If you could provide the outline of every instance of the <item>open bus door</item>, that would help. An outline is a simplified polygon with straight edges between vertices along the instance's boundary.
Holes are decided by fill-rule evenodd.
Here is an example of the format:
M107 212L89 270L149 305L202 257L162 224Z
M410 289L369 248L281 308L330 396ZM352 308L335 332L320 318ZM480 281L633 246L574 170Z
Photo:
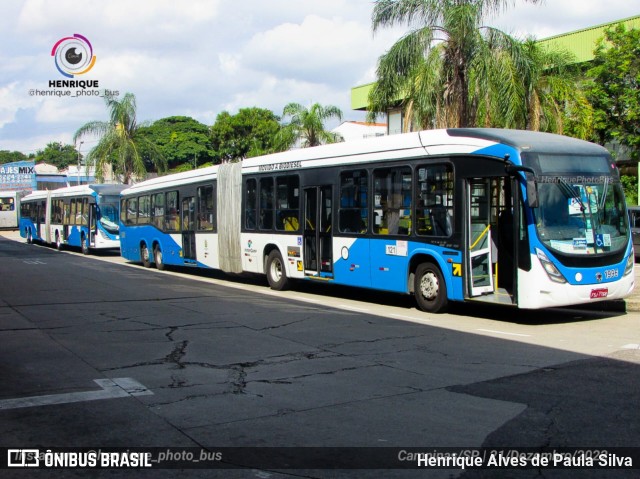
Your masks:
M468 187L468 239L469 245L468 252L469 292L472 297L493 292L494 288L492 269L491 204L491 182L489 178L474 178L469 180Z
M470 298L501 304L515 304L515 266L517 262L517 250L515 246L514 238L518 230L517 226L520 216L518 211L514 212L516 201L512 196L513 186L511 177L470 178L467 183L467 273L467 290Z
M304 202L305 206L303 238L304 250L304 266L305 274L312 277L333 278L332 247L332 186L309 187L304 189Z

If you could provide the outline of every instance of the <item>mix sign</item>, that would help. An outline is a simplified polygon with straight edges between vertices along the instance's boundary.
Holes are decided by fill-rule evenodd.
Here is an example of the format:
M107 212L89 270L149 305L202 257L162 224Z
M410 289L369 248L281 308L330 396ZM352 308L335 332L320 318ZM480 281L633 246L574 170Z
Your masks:
M8 163L0 165L0 190L5 191L36 190L36 180L35 161L19 161L21 162Z

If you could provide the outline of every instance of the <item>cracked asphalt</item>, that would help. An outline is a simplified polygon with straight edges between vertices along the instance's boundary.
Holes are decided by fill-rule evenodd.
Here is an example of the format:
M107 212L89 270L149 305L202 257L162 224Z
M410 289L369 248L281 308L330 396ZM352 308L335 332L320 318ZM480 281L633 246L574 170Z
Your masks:
M0 446L13 448L42 447L291 447L536 447L549 446L640 447L640 316L636 313L592 311L559 311L531 312L463 307L446 316L420 316L407 299L354 290L331 289L324 295L302 285L287 293L271 293L260 280L158 272L118 262L109 257L91 258L0 238L0 400L95 390L95 379L132 377L153 394L0 411ZM370 470L246 470L92 471L92 477L236 477L283 478L492 477L481 471ZM3 477L82 477L82 470L52 471L3 471ZM573 477L566 470L512 470L507 477ZM637 477L637 471L581 471L579 477ZM349 301L368 298L375 300L368 310Z

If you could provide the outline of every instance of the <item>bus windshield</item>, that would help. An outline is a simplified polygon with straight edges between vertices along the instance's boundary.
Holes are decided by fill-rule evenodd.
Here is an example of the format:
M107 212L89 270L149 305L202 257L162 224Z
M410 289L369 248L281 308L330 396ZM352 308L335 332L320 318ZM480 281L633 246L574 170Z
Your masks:
M612 174L612 168L607 158L557 156L549 155L539 155L537 164L540 174L538 178L539 207L534 212L538 235L544 245L553 251L577 255L598 255L619 252L628 246L629 228L622 186L617 174Z
M102 200L107 202L103 203L101 202L99 207L100 213L99 222L106 231L113 234L117 234L119 230L118 220L119 222L118 213L118 197L110 197Z

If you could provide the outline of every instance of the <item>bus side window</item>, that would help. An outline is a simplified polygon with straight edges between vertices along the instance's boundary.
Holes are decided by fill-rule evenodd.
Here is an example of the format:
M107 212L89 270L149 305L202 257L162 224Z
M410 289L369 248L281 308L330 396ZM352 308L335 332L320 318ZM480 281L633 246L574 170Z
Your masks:
M429 236L450 236L453 232L453 173L451 165L440 164L417 168L416 195L417 200L416 211L416 231L418 235Z
M165 226L165 230L170 231L179 231L180 227L179 216L178 193L177 191L166 192L166 205Z
M247 179L245 185L245 229L250 230L255 230L256 226L256 199L257 183L255 179Z
M152 201L151 210L152 218L152 222L158 229L162 230L165 218L165 193L158 193L151 197Z
M259 214L260 221L259 228L262 230L269 230L273 228L274 204L274 193L273 178L260 178L260 191Z

